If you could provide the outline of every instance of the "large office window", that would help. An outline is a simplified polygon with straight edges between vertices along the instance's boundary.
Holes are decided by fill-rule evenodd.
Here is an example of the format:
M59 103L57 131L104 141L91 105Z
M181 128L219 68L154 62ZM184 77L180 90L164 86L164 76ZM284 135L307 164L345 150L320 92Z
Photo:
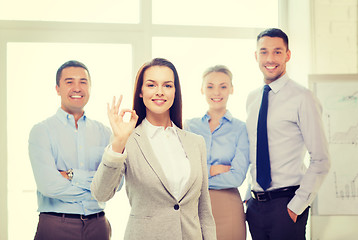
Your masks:
M0 192L0 199L7 198L8 219L0 222L7 225L9 240L22 239L33 239L37 223L36 185L33 177L27 150L27 142L30 129L36 123L54 114L61 103L55 91L55 72L62 63L71 59L82 61L89 67L92 79L92 90L90 100L85 109L89 117L100 121L107 125L106 104L115 95L124 94L123 106L131 108L133 84L136 72L143 62L155 57L163 57L172 61L178 69L182 87L184 119L201 116L207 110L207 104L200 92L202 72L208 67L217 64L227 65L233 72L234 93L230 98L228 107L235 117L245 120L246 116L245 105L247 94L262 83L262 77L255 62L254 55L257 33L264 28L278 26L278 0L236 1L232 0L216 1L196 1L130 0L118 1L106 0L101 2L77 0L73 1L53 1L39 0L31 1L31 8L27 0L0 0L0 69L6 70L6 74L0 73L0 82L6 82L6 89L0 89L0 94L7 93L6 103L0 102L0 111L6 118L7 148L0 148L7 153L7 193ZM124 187L107 205L106 213L111 223L114 240L122 240L130 209ZM6 170L0 169L0 174ZM22 229L18 230L20 224Z
M89 0L63 0L59 1L39 0L33 0L29 1L25 0L0 0L0 20L14 20L37 21L50 21L83 22L106 23L139 23L139 0L123 0L119 1L113 0L103 0L99 1Z
M219 1L215 0L183 0L179 1L157 0L152 0L153 4L153 24L160 24L185 25L196 26L214 26L237 27L243 27L247 28L258 27L276 26L278 17L278 0L256 0L252 1L242 0L223 0Z

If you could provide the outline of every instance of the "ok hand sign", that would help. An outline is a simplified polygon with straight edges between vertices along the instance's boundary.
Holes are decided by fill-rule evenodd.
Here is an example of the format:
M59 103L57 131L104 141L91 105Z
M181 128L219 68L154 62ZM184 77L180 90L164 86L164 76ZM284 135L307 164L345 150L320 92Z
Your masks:
M136 125L138 119L138 115L136 114L135 110L127 109L122 109L119 112L119 108L122 101L123 96L121 95L117 103L115 97L113 97L112 105L107 104L107 112L113 134L112 146L112 150L116 152L122 153L128 138L134 129ZM130 112L131 116L128 122L122 121L125 114Z

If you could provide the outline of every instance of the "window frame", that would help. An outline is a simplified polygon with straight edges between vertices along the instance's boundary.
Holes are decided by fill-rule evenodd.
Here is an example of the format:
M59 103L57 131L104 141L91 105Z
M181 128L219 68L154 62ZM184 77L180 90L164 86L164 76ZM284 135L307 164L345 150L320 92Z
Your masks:
M152 24L152 0L140 0L140 24L93 23L52 22L40 21L14 21L0 20L0 133L0 168L0 216L0 230L1 234L0 239L8 239L8 199L7 192L8 182L7 163L8 159L7 148L7 86L6 82L7 70L7 42L36 42L59 43L93 43L132 44L133 82L137 71L142 64L152 58L152 37L183 37L206 38L223 38L242 39L255 38L258 32L262 31L263 28L218 27L202 26L157 25ZM279 0L279 17L278 26L285 30L287 25L287 0Z

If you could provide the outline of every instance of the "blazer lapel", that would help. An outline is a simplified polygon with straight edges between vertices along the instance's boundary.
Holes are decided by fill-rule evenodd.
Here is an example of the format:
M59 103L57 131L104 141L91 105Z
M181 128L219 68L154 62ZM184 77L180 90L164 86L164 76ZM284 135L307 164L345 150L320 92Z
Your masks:
M136 140L140 149L141 149L143 156L146 161L151 167L153 171L157 176L162 183L166 190L174 197L171 192L169 186L167 179L160 164L155 155L152 149L148 138L146 134L142 125L141 123L134 131L134 137Z
M182 199L187 193L191 187L194 183L197 177L197 171L199 167L201 171L200 165L201 161L200 159L195 159L199 157L194 153L199 150L197 150L190 140L185 131L181 129L176 127L177 128L177 132L182 145L190 164L190 176L185 186L179 199L180 202Z

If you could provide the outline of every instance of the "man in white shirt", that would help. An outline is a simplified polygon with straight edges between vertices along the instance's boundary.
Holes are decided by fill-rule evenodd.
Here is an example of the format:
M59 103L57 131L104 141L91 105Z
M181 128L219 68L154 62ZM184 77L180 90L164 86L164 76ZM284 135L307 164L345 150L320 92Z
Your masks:
M323 128L321 117L321 106L311 92L290 79L286 72L286 63L290 60L291 54L288 45L288 36L279 29L267 29L259 34L257 38L257 48L255 56L264 77L264 83L269 86L262 87L249 94L247 101L247 127L250 143L250 153L252 185L251 197L247 204L247 219L253 240L284 240L305 239L305 231L308 215L309 206L315 197L320 186L330 167L328 147ZM265 126L258 131L259 112L260 110L260 119L264 114ZM310 156L310 162L308 168L304 165L304 157L307 149ZM263 87L266 91L266 113L261 113L260 108L264 108ZM262 165L262 155L268 155L266 165ZM266 171L264 178L266 183L262 183L262 173ZM263 131L265 137L261 140Z

